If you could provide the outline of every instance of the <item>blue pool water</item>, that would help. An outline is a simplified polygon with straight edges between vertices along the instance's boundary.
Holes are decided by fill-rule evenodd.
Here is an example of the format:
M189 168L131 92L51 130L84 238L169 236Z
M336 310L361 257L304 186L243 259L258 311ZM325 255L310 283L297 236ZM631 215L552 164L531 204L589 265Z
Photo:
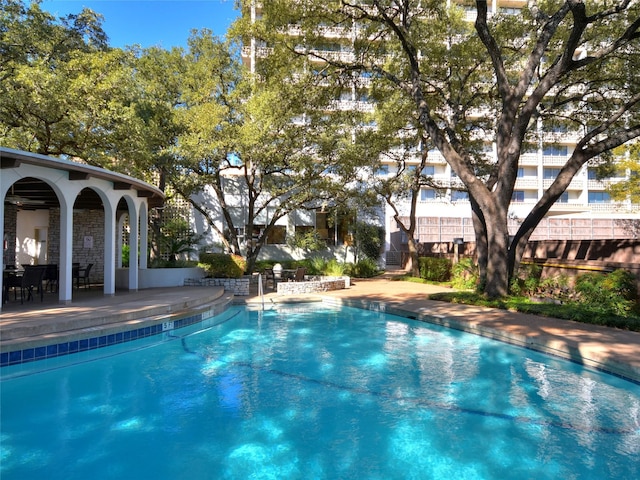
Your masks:
M234 307L198 328L175 330L164 336L61 359L29 364L30 370L5 367L1 384L0 477L4 479L403 479L640 479L640 386L560 360L472 335L378 312L311 304L255 311Z

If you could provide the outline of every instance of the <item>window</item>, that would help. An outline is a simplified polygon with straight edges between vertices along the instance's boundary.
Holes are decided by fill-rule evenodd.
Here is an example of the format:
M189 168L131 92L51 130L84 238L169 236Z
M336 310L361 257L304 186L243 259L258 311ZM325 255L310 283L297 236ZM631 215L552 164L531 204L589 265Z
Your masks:
M389 171L389 169L388 165L383 165L379 167L376 172L376 176L384 176L388 175Z
M568 192L564 192L556 201L556 203L568 203L569 196Z
M609 203L610 201L610 197L608 193L604 192L589 192L588 197L588 203Z
M598 179L597 170L595 169L589 168L588 171L588 179L591 180L596 180Z
M551 180L555 179L558 175L560 171L560 168L547 168L545 167L543 171L543 178L546 179L551 179Z
M520 167L519 166L517 173L517 177L520 178L524 177L525 175L524 168Z
M548 145L550 146L545 146L543 150L543 155L548 156L566 156L568 151L566 146L558 146Z
M425 166L422 172L423 175L430 176L434 176L435 174L435 166L431 165L427 165L429 166Z
M270 231L267 237L266 242L268 244L286 244L286 226L282 225L274 225Z
M422 201L426 201L435 200L436 198L436 194L435 190L423 188L420 192L420 200Z
M453 190L451 193L451 201L455 202L458 201L467 201L469 198L468 192L464 191Z
M512 195L512 202L524 202L525 198L525 194L524 191L520 190L515 190Z

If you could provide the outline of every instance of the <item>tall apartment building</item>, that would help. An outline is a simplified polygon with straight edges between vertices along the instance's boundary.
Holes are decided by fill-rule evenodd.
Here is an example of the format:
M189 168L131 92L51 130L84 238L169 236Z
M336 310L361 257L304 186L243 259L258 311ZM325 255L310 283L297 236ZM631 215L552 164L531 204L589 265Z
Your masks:
M608 185L626 178L629 172L619 172L617 177L601 180L597 179L595 167L586 164L535 231L530 240L553 239L557 240L586 239L637 238L640 234L640 205L612 201L606 190ZM471 210L467 193L455 188L463 186L438 150L430 150L428 154L428 163L424 172L440 184L451 187L443 189L423 188L420 193L416 236L420 242L450 242L457 238L466 241L475 241L471 218ZM529 146L521 156L510 211L510 227L515 233L519 224L553 181L572 153L580 134L538 122L536 136L537 144ZM325 51L318 51L320 58L348 59L351 54L349 48L351 36L348 29L319 26L326 41ZM366 96L367 82L363 81L361 90L356 88L344 93L336 103L336 109L366 111L374 108ZM386 207L383 214L387 240L386 250L391 253L403 250L406 240L395 223L391 209ZM489 15L500 13L517 15L526 4L527 0L493 0L489 2ZM271 54L267 46L253 41L243 48L243 60L252 70L263 56ZM461 5L465 10L465 19L474 22L476 14L475 3L462 0L447 0ZM250 14L253 21L260 20L262 13L262 2L256 1L251 3ZM392 174L397 165L390 161L378 174ZM296 26L290 26L291 35L297 35ZM394 254L386 255L389 262L394 263ZM490 153L493 146L488 142L486 148ZM416 155L415 163L420 162Z

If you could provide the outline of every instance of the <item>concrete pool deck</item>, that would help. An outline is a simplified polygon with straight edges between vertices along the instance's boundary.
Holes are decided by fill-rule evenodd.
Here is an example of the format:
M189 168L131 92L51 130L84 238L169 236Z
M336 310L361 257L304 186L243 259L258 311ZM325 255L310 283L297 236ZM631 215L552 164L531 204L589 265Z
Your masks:
M447 289L442 287L394 280L392 274L373 279L354 279L350 288L323 293L319 295L283 296L270 291L260 298L255 293L248 297L235 297L234 302L258 306L289 302L314 301L322 300L356 306L374 305L379 309L483 335L559 356L624 377L640 383L640 332L632 332L562 320L480 307L453 304L429 300L427 295ZM7 351L14 346L61 334L68 334L79 329L113 328L119 324L158 315L174 315L224 300L226 295L220 287L173 287L119 293L112 297L105 297L96 289L93 293L78 294L71 305L40 304L38 300L29 303L28 308L7 304L0 314L0 351Z

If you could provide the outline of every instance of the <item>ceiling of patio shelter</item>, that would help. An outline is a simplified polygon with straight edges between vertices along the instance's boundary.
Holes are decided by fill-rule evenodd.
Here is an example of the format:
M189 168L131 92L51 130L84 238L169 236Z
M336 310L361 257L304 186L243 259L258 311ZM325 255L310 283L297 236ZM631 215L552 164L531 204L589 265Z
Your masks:
M57 208L59 205L59 201L53 189L43 181L33 178L24 178L14 183L8 192L5 198L5 203L12 203L17 205L21 210L31 210ZM102 201L96 192L89 188L85 188L76 199L74 205L74 209L82 209L93 210L102 209L103 205Z

